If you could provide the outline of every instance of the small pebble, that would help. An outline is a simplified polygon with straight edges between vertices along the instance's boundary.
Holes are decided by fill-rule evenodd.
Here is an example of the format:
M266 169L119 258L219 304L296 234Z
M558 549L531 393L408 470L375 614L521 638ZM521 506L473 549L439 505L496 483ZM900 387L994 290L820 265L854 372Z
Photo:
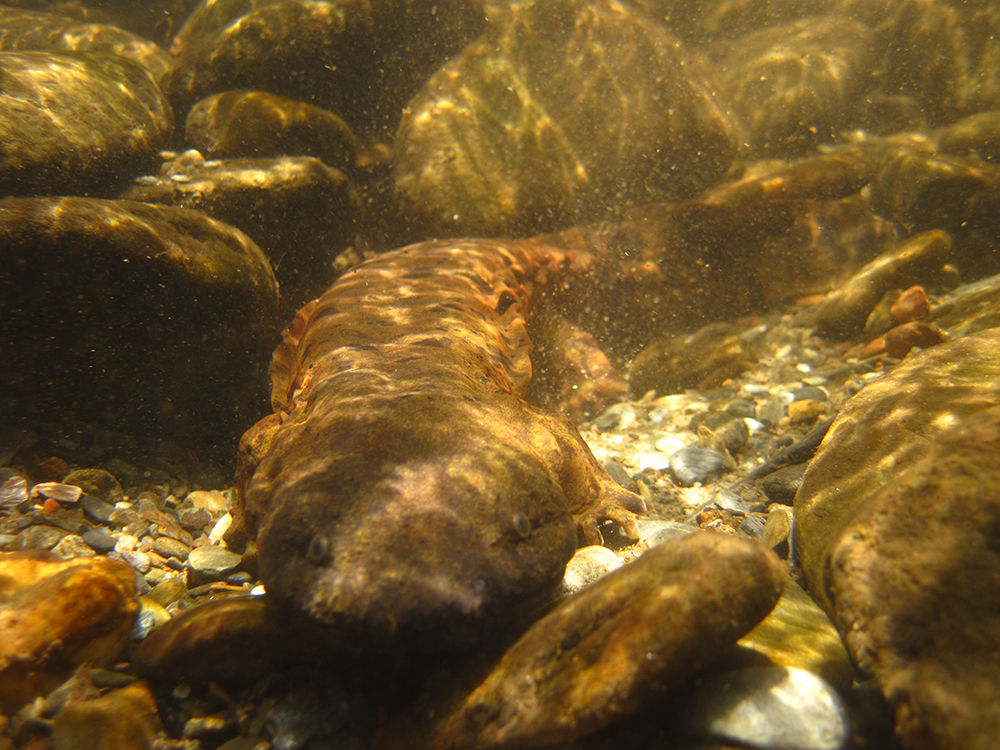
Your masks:
M240 555L234 553L220 546L204 546L192 550L187 558L188 565L197 575L198 579L220 580L235 570L240 564L242 559ZM199 584L206 581L199 580Z
M228 513L227 513L217 521L209 533L208 538L212 544L217 544L222 541L224 535L229 528L232 522L232 516Z
M95 551L88 545L81 536L74 534L69 534L64 537L52 548L52 552L66 559L81 557L92 557L96 555Z
M114 549L117 541L113 534L108 529L98 526L82 534L82 541L95 551L105 553Z
M685 448L672 454L669 461L669 467L677 484L683 487L689 487L698 482L704 482L708 477L722 469L725 463L725 456L715 451L698 448Z
M193 717L185 723L182 734L184 739L210 740L214 738L217 742L220 736L231 732L233 728L231 721L224 715L213 715L202 717Z
M812 422L822 416L826 413L826 407L823 402L811 399L796 401L788 405L787 410L788 417L792 424L803 424Z
M930 303L923 288L919 286L914 286L903 292L890 309L890 314L895 321L901 324L917 320L922 320L928 317L931 310Z
M102 689L111 688L119 688L133 683L137 680L134 676L113 670L96 668L89 670L89 674L91 681L95 687Z
M116 526L124 528L132 535L138 537L142 537L149 533L150 525L136 511L126 508L118 507L111 513L110 523Z
M765 546L771 549L781 558L787 559L789 555L789 547L793 523L793 512L791 507L775 503L769 509L768 516L759 540Z
M115 510L114 506L105 502L98 497L88 494L84 494L81 498L80 505L88 518L98 523L107 524L111 523L112 517Z
M63 503L72 504L78 501L83 493L80 487L73 485L68 485L56 482L46 482L35 485L32 489L31 494L36 497L42 497L51 499Z
M559 597L576 593L613 570L621 566L622 562L611 550L598 544L579 548L567 565L564 577L558 592Z
M21 537L23 549L31 549L50 550L58 544L63 537L67 535L66 531L51 526L43 525L33 525L24 531Z
M63 483L80 487L84 493L97 497L113 505L123 499L124 495L122 488L117 479L106 470L89 468L75 470L63 479Z
M745 535L754 539L758 539L764 531L765 525L765 520L759 515L755 514L747 517L739 526L739 531Z
M212 521L211 516L208 511L198 508L183 508L178 511L178 520L181 527L193 533L200 534Z
M803 475L808 464L799 464L792 466L788 466L771 473L760 480L760 486L771 502L791 506L798 489L801 485Z
M771 397L757 405L756 419L765 424L771 426L777 425L781 418L785 416L785 406L779 398Z
M891 357L898 358L903 358L915 347L928 348L944 342L948 339L945 334L934 326L917 321L913 321L899 326L886 333L884 337L886 353Z
M174 576L155 586L148 596L152 600L164 607L167 607L177 601L183 599L186 595L186 587L182 576Z
M734 510L748 512L751 508L751 504L747 502L736 493L728 489L724 489L715 494L712 500L716 507L727 510Z
M6 480L0 487L0 508L17 506L27 500L29 496L28 494L27 483L24 477L17 475Z
M724 408L725 411L739 418L752 418L756 417L756 403L745 400L737 399L728 403Z
M187 559L191 551L189 546L175 539L165 536L160 536L154 542L153 549L159 554L167 559L174 558L178 560L183 561Z
M628 487L634 484L627 470L615 461L610 460L603 463L603 466L609 473L616 483L623 487Z
M820 402L827 401L828 397L827 393L823 388L812 386L805 386L796 390L792 394L795 401L799 401L812 400Z
M656 471L663 471L669 468L670 463L669 458L661 453L641 453L635 455L633 459L635 467L640 472L648 469L652 469Z
M211 513L220 512L225 512L228 508L228 503L224 495L215 491L195 490L188 493L186 499L190 501L194 508L206 510Z
M144 553L132 550L118 552L126 562L140 573L145 574L150 570L151 564L150 557Z

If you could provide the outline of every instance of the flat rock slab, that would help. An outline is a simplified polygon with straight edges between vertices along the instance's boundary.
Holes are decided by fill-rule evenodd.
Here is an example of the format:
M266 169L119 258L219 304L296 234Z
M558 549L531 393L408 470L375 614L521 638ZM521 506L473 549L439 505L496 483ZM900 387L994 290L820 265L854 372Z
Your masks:
M132 421L144 428L185 434L185 440L228 440L264 406L263 371L276 328L277 291L273 273L261 250L241 232L195 211L133 202L77 198L9 198L0 203L0 318L5 321L0 376L21 411L74 408L117 423Z
M897 714L897 730L910 748L993 748L1000 729L1000 662L995 645L1000 637L1000 620L995 603L1000 595L1000 563L996 551L995 530L1000 524L1000 385L1000 330L991 329L918 354L847 402L805 476L796 499L799 551L811 592L830 612L858 666L874 675Z
M0 97L0 195L78 194L95 190L107 192L113 183L143 170L154 158L173 130L173 112L152 74L136 63L116 55L99 53L1 52L0 71L4 84Z
M579 738L636 711L652 698L682 684L765 617L781 596L786 574L778 558L753 541L733 536L707 533L691 535L660 545L568 599L534 625L506 652L482 683L456 701L415 708L415 728L404 720L386 736L383 748L513 748L542 747Z

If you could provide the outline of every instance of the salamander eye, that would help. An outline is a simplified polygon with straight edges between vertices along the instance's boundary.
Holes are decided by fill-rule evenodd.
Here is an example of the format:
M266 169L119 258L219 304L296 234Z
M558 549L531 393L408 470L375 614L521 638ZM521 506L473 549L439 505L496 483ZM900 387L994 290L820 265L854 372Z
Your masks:
M330 545L326 536L320 535L316 535L311 538L306 551L307 558L313 563L317 565L324 564L328 560L330 553Z
M512 521L515 532L522 538L527 538L531 531L531 522L526 516L520 513L515 513L513 516Z

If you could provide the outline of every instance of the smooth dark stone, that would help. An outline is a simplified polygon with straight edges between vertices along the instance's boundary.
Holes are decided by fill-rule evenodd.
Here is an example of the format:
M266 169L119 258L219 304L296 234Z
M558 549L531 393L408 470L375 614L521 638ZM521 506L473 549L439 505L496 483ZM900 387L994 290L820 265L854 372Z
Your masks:
M82 534L83 541L94 550L98 552L107 552L115 548L116 543L116 539L112 533L103 527L97 527Z

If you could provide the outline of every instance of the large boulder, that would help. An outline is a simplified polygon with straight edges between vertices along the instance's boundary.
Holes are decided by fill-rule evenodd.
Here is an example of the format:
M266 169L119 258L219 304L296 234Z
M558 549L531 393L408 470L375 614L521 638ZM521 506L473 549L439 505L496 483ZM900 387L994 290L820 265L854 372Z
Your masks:
M111 426L139 428L149 434L168 434L188 445L218 446L229 456L238 434L265 408L264 373L276 332L277 289L270 265L260 249L241 232L195 211L134 202L76 198L11 198L0 202L0 317L5 322L0 347L0 377L17 413L37 414L67 408Z
M910 357L891 373L865 388L845 405L805 476L795 501L798 552L811 593L830 612L859 667L873 674L897 713L897 728L909 748L992 748L1000 731L1000 658L995 647L1000 635L1000 556L997 552L997 532L1000 522L1000 329L989 329Z

